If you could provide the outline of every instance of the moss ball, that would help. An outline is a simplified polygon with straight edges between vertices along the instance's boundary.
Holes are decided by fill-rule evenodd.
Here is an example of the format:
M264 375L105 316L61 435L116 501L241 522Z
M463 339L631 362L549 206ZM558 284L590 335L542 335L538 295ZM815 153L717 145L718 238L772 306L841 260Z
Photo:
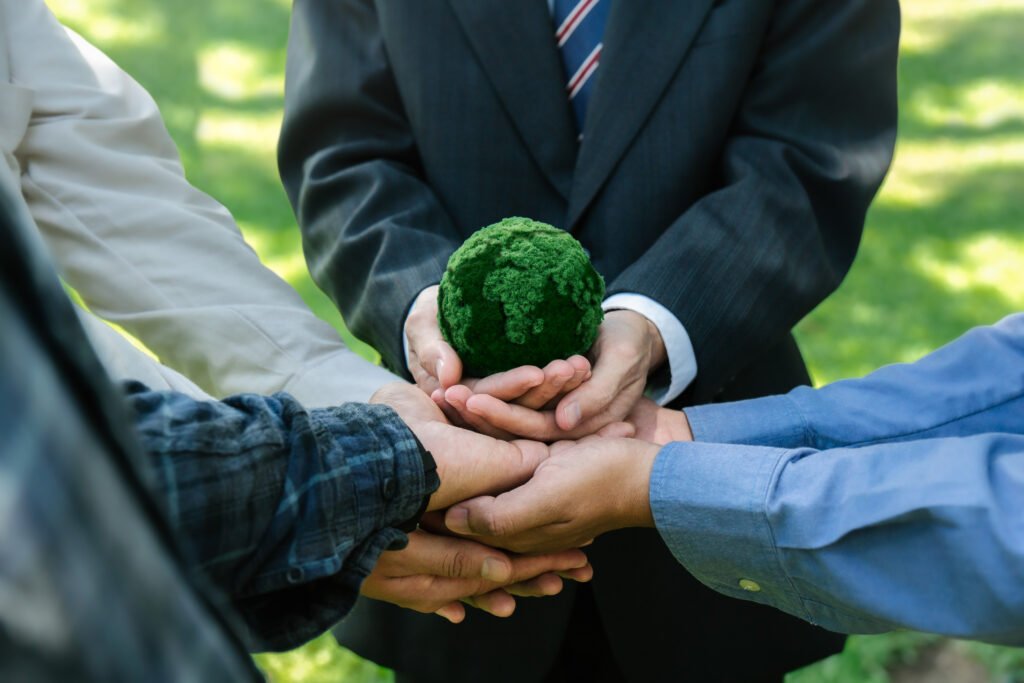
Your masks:
M601 306L605 290L603 278L597 273L579 242L566 232L537 221L514 216L477 231L451 256L440 284L438 304L440 330L464 362L466 375L480 377L524 365L544 366L550 361L589 351L603 317Z

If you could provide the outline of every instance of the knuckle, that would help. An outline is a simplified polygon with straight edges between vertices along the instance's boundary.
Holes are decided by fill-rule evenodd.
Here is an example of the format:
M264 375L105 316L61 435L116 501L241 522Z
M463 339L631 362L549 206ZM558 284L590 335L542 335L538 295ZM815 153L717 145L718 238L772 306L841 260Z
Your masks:
M468 562L468 558L465 552L461 551L456 551L446 555L442 563L442 575L451 578L459 577L463 575Z
M498 512L490 511L482 518L485 534L497 537L505 537L510 535L513 531L513 527L508 516Z

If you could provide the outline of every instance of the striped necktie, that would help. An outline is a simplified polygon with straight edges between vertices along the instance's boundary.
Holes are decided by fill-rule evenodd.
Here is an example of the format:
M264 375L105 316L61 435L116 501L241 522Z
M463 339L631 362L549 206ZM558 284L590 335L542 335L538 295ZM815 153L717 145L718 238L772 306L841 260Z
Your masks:
M582 134L587 106L596 81L595 75L601 58L603 33L611 0L554 0L553 15L554 23L557 28L555 37L560 50L566 79L566 90L573 109L578 131Z

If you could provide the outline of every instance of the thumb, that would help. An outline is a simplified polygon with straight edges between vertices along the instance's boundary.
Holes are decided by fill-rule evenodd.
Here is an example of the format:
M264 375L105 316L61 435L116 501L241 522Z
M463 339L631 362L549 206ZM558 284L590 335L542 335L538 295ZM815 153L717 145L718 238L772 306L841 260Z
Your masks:
M437 379L442 389L446 389L459 383L462 376L462 361L452 347L441 337L439 329L436 336L423 334L417 336L416 342L410 335L410 345L413 349L417 362L424 372Z
M542 488L533 483L528 483L520 487L496 497L484 496L465 501L449 509L445 516L445 525L454 533L473 536L483 536L498 542L518 535L526 531L552 523L550 498Z
M404 326L405 333L408 344L410 370L419 382L419 375L425 374L438 380L445 389L460 382L463 365L454 350L443 338L437 318L437 298L438 286L434 285L423 290L414 302Z
M457 538L432 534L420 534L415 546L409 548L416 559L414 569L421 574L456 579L482 580L503 584L512 578L513 566L509 557L502 552L475 542Z
M427 449L431 451L438 466L440 486L430 499L428 510L440 510L458 502L484 494L495 494L517 486L530 479L537 467L549 456L548 446L538 442L528 441L508 442L452 426L435 423L417 425L416 433Z

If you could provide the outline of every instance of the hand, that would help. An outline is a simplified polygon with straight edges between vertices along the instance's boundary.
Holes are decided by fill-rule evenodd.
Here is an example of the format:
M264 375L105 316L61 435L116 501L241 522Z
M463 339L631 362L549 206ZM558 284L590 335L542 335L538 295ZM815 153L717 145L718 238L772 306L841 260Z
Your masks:
M641 398L624 421L634 426L636 438L662 445L677 441L692 441L693 437L686 414L681 410L675 410L661 407L649 399Z
M595 433L608 424L621 420L631 412L643 393L649 372L664 362L666 354L658 329L646 318L632 311L618 310L607 313L591 352L595 360L591 378L560 400L554 410L538 411L504 401L497 396L456 387L445 392L445 399L457 408L465 420L481 430L480 424L486 424L488 431L546 441L580 437Z
M560 548L582 547L602 533L619 528L654 525L649 500L650 474L660 446L637 440L601 438L594 436L577 443L560 443L552 447L553 454L538 467L532 479L520 487L494 497L484 496L455 505L445 514L445 524L452 532L472 537L487 544L520 552L542 552Z
M479 379L462 377L463 365L455 350L444 340L438 322L437 296L439 287L435 285L424 289L415 300L405 323L405 332L408 350L407 365L417 385L428 395L432 395L453 422L457 424L464 422L457 411L450 410L444 399L443 392L461 381L474 392L486 394L530 408L539 408L573 390L590 377L590 362L582 356L574 356L568 359L551 361L543 370L535 366L523 366ZM499 435L499 430L487 430L494 435Z
M470 427L481 433L507 440L515 438L515 434L492 424L482 417L468 410L465 402L475 394L487 395L502 403L510 403L525 409L536 410L547 407L551 411L560 398L573 391L592 376L590 361L582 356L576 355L567 359L551 361L543 370L543 380L534 386L533 381L528 385L508 377L514 373L521 373L528 370L529 366L494 375L478 380L469 379L444 391L438 390L432 396L452 422Z
M454 623L462 622L466 614L463 602L499 617L511 616L515 608L515 596L548 596L558 594L563 588L562 577L585 582L591 579L593 571L582 551L574 550L535 556L512 556L473 541L435 534L419 529L409 534L409 545L403 550L383 552L373 571L362 584L361 594L425 613L434 612Z
M371 403L383 403L392 407L435 459L440 486L429 499L428 511L443 509L455 503L486 493L497 493L521 484L530 478L538 465L549 456L549 447L538 442L524 441L507 442L450 425L436 404L413 385L397 382L384 386L371 399Z
M433 285L422 290L411 306L404 328L407 344L407 366L416 384L428 395L439 389L444 389L459 382L462 375L462 362L454 350L444 339L438 323L438 306L437 302L439 286Z

